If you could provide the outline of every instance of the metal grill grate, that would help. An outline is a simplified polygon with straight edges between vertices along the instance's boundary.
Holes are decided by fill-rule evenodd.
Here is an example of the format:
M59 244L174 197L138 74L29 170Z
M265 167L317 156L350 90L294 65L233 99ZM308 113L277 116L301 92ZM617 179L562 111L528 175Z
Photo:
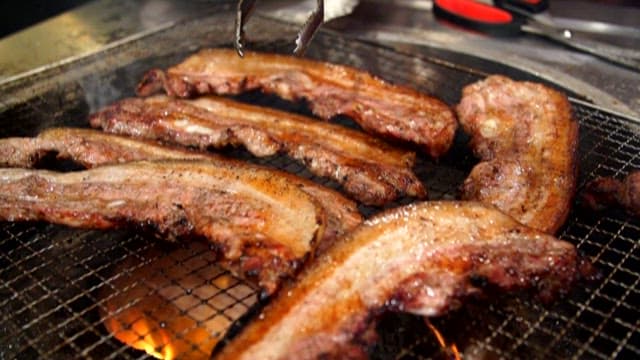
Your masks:
M433 321L448 341L456 343L464 352L466 359L505 358L565 359L570 358L620 359L637 358L640 354L639 312L637 305L640 298L639 280L640 252L638 241L640 237L640 221L630 218L621 211L613 211L602 214L587 213L576 205L559 237L577 245L579 250L593 260L603 276L601 281L575 290L570 297L546 307L538 303L520 298L501 299L487 304L472 304L457 312ZM579 148L581 173L579 187L597 176L623 177L630 171L640 168L640 137L636 124L573 100L574 112L580 121L581 133ZM433 336L424 336L428 331L425 325L410 319L395 317L388 326L393 330L385 346L393 343L393 358L429 358L438 353L438 344ZM416 335L416 326L423 329ZM441 195L446 196L451 193L446 191ZM450 163L437 165L448 167Z
M255 302L254 290L218 268L208 246L202 243L170 244L128 232L79 231L41 223L0 223L0 358L147 358L151 356L123 344L118 338L126 337L163 344L168 334L180 344L182 353L200 357L220 337L227 326ZM468 358L640 358L639 313L640 223L617 211L600 214L587 213L576 206L560 235L594 260L604 277L598 282L575 290L571 296L547 307L520 297L506 297L471 304L433 322L449 342L455 342ZM172 64L199 47L222 45L232 36L231 16L223 14L173 27L169 30L5 86L0 106L0 136L34 135L41 129L57 125L86 126L87 114L117 99L132 95L135 82L147 68ZM457 103L462 86L480 79L481 73L367 44L348 41L338 35L326 32L317 36L309 53L312 57L362 68L396 83L405 83L426 92L436 94L450 104ZM581 124L579 189L589 180L601 175L621 177L640 166L640 132L633 122L573 100L574 111ZM371 353L376 358L439 358L439 346L422 320L411 316L385 314L380 326L381 341ZM431 199L455 199L458 187L476 162L464 145L464 138L460 136L451 152L437 164L421 158L415 170L429 188ZM255 49L289 51L291 41L267 42L274 38L292 38L295 28L257 17L248 32L256 37ZM301 166L284 157L254 159L241 150L231 150L227 155L276 167L337 187L331 181L313 177ZM239 100L308 113L305 107L250 93ZM122 325L114 334L106 327L129 313L133 326ZM378 209L362 207L363 214L370 215ZM165 352L161 346L148 351ZM352 127L346 118L337 120ZM192 335L201 328L209 330Z

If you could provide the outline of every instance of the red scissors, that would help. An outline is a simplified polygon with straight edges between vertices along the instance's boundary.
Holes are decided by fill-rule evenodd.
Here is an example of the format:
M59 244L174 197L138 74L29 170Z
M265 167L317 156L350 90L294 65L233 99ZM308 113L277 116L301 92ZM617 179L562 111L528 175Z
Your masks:
M548 0L494 0L494 6L474 0L433 0L433 14L442 19L472 29L495 36L514 36L524 33L534 34L552 40L580 51L594 55L608 61L640 72L640 52L633 50L620 48L612 45L584 38L579 40L575 39L571 30L554 24L549 17L539 17L548 7Z
M495 6L490 5L482 2L471 0L435 0L433 4L433 10L435 15L440 18L462 26L496 36L512 36L521 34L523 30L522 27L526 22L525 14L533 15L542 12L548 8L548 1L544 0L498 0L494 1Z

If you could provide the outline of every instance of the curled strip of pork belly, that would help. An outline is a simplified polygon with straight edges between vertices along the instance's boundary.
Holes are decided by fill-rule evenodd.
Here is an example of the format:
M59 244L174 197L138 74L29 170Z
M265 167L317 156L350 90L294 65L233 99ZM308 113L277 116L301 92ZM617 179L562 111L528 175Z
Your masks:
M475 200L494 205L524 224L548 233L555 233L564 223L568 215L575 192L577 171L577 159L578 123L572 116L570 103L565 95L544 85L530 82L517 82L503 76L494 75L464 88L462 99L457 107L458 117L463 128L471 137L470 146L481 161L471 172L462 187L462 199Z
M208 153L167 146L154 142L106 133L90 129L68 128L54 128L45 130L33 138L10 138L0 139L0 166L9 167L32 167L44 156L49 153L55 153L57 158L72 160L87 168L103 165L114 164L140 160L201 160L226 166L272 173L271 177L280 177L299 187L303 191L314 198L326 214L327 222L322 238L317 244L316 252L328 248L336 238L354 229L362 220L356 204L336 191L303 178L282 171L272 170Z
M620 207L626 210L628 214L640 219L640 171L636 170L628 174L622 181L611 177L600 177L593 180L586 185L581 195L582 204L593 210L600 211L610 207Z
M425 316L438 316L460 305L461 299L482 292L485 286L506 291L527 289L547 300L568 290L578 274L577 251L572 244L523 225L489 205L473 202L434 201L410 205L386 211L366 221L303 271L296 282L282 289L261 313L214 355L214 359L308 359L331 358L348 355L356 358L365 356L362 346L370 337L368 331L382 310L402 311Z
M253 52L249 52L241 59L230 49L206 49L195 54L165 71L155 69L148 72L138 86L137 93L142 96L149 96L164 89L169 96L186 97L208 94L237 94L250 90L259 89L266 93L273 93L287 100L306 100L314 114L327 120L338 114L351 116L365 131L390 139L400 140L416 144L432 157L439 157L446 153L452 144L457 126L453 110L439 99L419 92L406 86L393 85L364 71L347 66L320 62L291 56Z
M162 238L175 241L186 238L205 238L219 251L223 266L244 277L257 280L259 285L268 293L275 291L282 279L294 275L322 235L325 224L325 215L313 198L283 177L273 176L273 172L201 161L166 161L153 162L140 161L99 167L77 172L61 173L44 170L0 169L0 221L43 221L80 228L103 229L136 227L152 231Z
M411 169L415 160L415 153L396 148L360 132L337 125L315 121L302 116L214 97L205 97L190 101L157 96L143 99L132 98L119 101L92 115L90 120L93 127L100 128L108 132L164 141L187 146L193 146L205 149L210 147L243 146L254 155L260 157L283 153L307 166L312 173L332 179L339 183L348 194L355 199L369 205L382 205L405 195L424 198L427 191Z

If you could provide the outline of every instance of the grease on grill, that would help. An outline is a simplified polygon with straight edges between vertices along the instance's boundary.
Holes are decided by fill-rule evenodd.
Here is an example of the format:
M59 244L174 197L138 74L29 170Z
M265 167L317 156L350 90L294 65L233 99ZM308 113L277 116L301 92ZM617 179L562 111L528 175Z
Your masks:
M215 265L215 254L205 243L193 242L186 247L174 249L165 254L155 247L142 254L142 259L152 259L142 263L137 256L128 257L114 268L114 277L109 286L101 293L102 303L101 313L105 327L116 338L127 345L161 359L198 359L207 358L218 341L223 337L230 325L247 311L256 301L255 289L240 281Z

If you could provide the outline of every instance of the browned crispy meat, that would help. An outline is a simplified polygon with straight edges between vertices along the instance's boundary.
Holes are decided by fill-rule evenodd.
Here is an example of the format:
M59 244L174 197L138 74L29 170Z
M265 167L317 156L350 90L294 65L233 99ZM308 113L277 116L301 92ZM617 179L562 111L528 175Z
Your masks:
M206 94L238 94L248 90L259 89L266 93L272 93L288 100L306 100L315 114L326 120L338 114L349 115L368 132L392 139L399 139L417 144L433 157L438 157L446 153L452 143L457 125L453 111L442 101L409 88L390 84L363 71L346 66L319 62L290 56L249 52L241 59L231 49L210 49L201 51L165 72L155 69L146 74L137 89L139 95L147 96L164 89L170 96L185 97Z
M160 162L133 162L68 173L60 173L43 170L0 169L0 221L45 221L80 228L106 229L135 226L153 231L163 238L174 240L191 237L207 239L217 248L221 256L221 263L236 273L254 279L270 294L276 289L281 278L293 275L312 249L322 233L325 222L323 212L313 199L284 177L274 176L272 171L200 161L166 161Z
M577 164L576 155L578 135L578 125L572 116L570 104L564 95L543 85L529 82L516 82L502 76L491 76L484 80L468 86L463 91L463 97L457 108L459 119L464 130L471 135L470 145L475 153L482 161L473 170L462 186L462 198L468 200L476 200L494 205L524 224L548 233L554 233L566 220L575 191Z
M277 170L268 170L264 168L210 154L165 146L154 142L130 138L87 129L61 128L47 129L34 138L12 138L0 139L0 166L9 167L33 167L46 153L56 153L58 158L72 160L88 168L108 164L113 164L139 160L164 160L168 159L187 160L204 160L218 165L271 172L273 176L281 177L298 187L313 198L326 214L327 222L323 235L317 246L320 251L330 246L335 239L355 228L362 220L356 204L335 191L300 177Z
M598 211L609 207L618 206L623 208L631 215L640 219L640 171L633 171L621 181L610 177L601 177L594 180L587 184L582 195L582 203L591 209Z
M282 289L261 314L223 348L215 359L312 359L363 356L362 337L378 314L386 309L428 316L436 316L458 306L461 299L482 292L482 285L503 290L530 289L547 298L568 290L578 274L577 254L573 245L521 224L490 206L474 202L425 202L388 211L367 221L304 271L296 283Z
M210 156L200 153L179 148L164 146L158 143L105 133L90 129L68 128L53 128L42 131L36 138L8 138L0 139L0 166L7 167L32 167L48 154L54 153L58 159L70 159L87 168L91 168L99 165L123 163L138 160L175 159L211 160L224 161L221 157Z
M341 184L348 194L365 204L382 205L403 195L426 197L426 191L411 169L415 159L415 153L398 149L360 132L332 124L315 121L298 115L244 104L220 98L206 97L190 101L159 96L143 99L131 98L120 101L91 116L91 125L109 132L160 140L205 149L211 146L241 145L257 156L267 156L281 152L303 163L315 174L331 178Z

